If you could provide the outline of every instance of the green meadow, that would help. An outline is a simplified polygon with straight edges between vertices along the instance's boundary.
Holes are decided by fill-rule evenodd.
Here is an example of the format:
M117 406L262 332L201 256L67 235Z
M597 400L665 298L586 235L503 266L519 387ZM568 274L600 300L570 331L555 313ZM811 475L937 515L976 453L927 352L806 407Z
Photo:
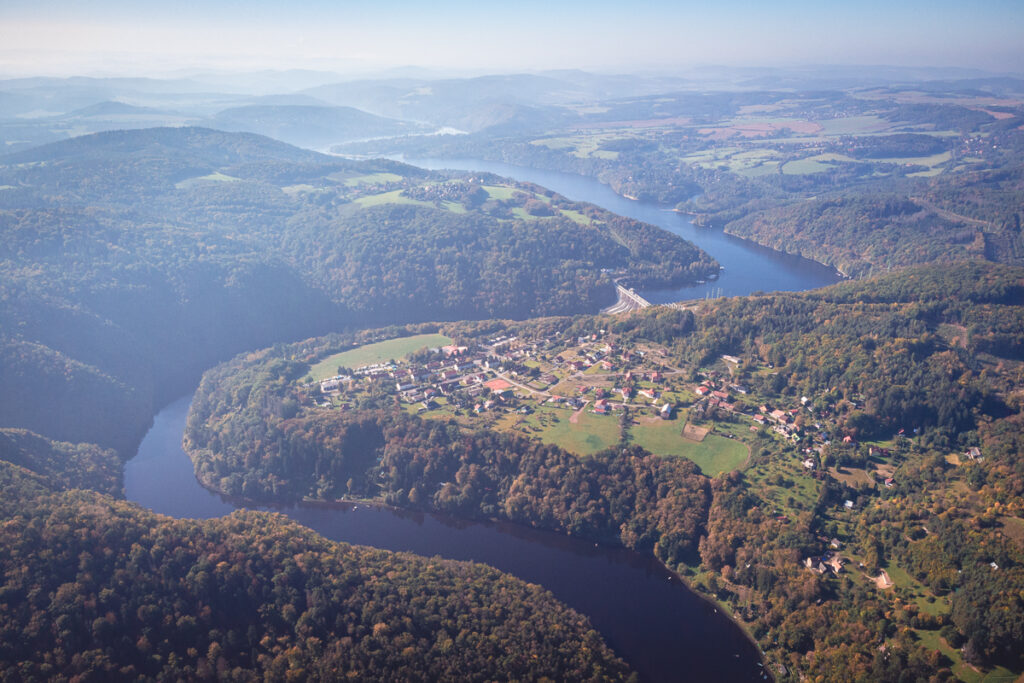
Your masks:
M394 339L366 345L330 356L311 367L310 374L316 382L336 375L338 366L353 368L373 364L392 359L399 359L424 347L433 348L452 344L452 340L447 336L439 334L424 334Z

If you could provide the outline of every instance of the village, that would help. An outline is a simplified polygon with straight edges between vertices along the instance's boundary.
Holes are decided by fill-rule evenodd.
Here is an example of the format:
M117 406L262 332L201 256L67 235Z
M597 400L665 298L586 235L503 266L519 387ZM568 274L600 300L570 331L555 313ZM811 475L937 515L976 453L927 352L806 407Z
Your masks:
M689 458L708 476L748 467L752 448L773 440L777 460L761 471L747 471L752 482L762 484L762 495L778 504L777 517L782 521L810 506L819 482L830 476L853 491L829 514L844 531L867 497L896 486L893 444L908 439L902 429L888 445L860 444L837 427L835 405L826 397L801 396L790 405L768 402L739 379L742 358L724 354L707 368L681 367L672 360L668 349L652 342L624 342L604 329L586 336L532 337L503 334L466 345L454 344L422 348L406 356L353 368L337 367L338 374L312 384L312 397L322 409L351 410L368 396L388 396L408 411L425 419L450 419L467 429L492 429L518 433L560 446L583 457L619 444L634 443L656 454ZM884 591L895 586L886 570L869 577L859 557L843 552L843 542L836 535L820 537L821 551L800 561L807 571L839 577L851 560L861 568L857 573ZM952 464L983 457L977 447L949 457ZM792 497L801 488L807 493L804 503ZM773 373L768 363L754 372ZM783 482L802 479L798 487Z
M657 454L689 457L709 476L745 466L751 444L758 435L770 434L782 442L801 446L802 467L811 472L820 466L823 448L830 443L829 429L816 419L810 400L803 396L795 406L774 407L759 399L733 376L740 359L726 354L710 368L702 370L674 365L666 348L653 343L624 343L603 329L585 337L539 338L499 335L468 346L452 344L419 350L398 361L393 359L354 368L338 367L338 374L319 381L314 399L321 408L349 410L367 395L392 395L407 411L428 419L453 419L466 428L514 431L562 446L584 457L623 442L634 442Z

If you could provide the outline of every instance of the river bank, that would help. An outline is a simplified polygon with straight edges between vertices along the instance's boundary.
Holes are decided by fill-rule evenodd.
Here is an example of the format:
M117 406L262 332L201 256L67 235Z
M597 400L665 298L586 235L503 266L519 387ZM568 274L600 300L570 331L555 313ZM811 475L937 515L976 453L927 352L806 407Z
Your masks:
M491 173L544 186L572 200L588 202L624 216L658 226L695 244L716 259L723 268L718 278L676 288L662 289L639 289L638 294L652 303L668 303L725 296L740 296L757 292L780 291L801 291L818 288L837 283L843 279L833 268L811 260L772 249L719 230L710 230L698 227L689 216L677 213L670 208L643 200L630 200L617 193L610 187L591 177L470 159L404 159L405 162L431 170L445 169Z
M587 616L609 645L648 681L679 681L681 671L696 680L763 680L760 651L737 624L703 596L686 588L683 580L651 556L507 522L470 520L361 503L300 503L288 505L254 505L228 499L201 487L181 443L191 397L182 398L166 407L156 417L137 454L125 467L125 497L154 511L177 517L212 518L245 508L281 513L332 540L430 556L482 562L551 591L559 600Z

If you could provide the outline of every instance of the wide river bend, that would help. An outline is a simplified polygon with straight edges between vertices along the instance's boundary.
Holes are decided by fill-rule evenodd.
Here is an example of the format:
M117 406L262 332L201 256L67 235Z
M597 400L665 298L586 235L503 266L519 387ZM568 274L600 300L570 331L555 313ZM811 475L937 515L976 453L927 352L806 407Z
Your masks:
M467 521L439 515L415 513L362 504L298 504L260 509L277 511L331 539L416 554L482 562L551 590L558 599L588 616L612 648L648 681L762 681L768 678L755 645L715 606L693 593L653 557L508 523ZM655 303L774 290L804 290L838 282L838 273L818 263L770 250L712 229L695 228L688 217L651 204L624 199L596 180L574 175L472 160L417 160L422 167L485 171L545 186L573 200L591 202L611 211L660 226L693 242L715 257L725 268L717 280L681 289L642 291L642 296ZM213 494L199 485L181 443L191 397L182 398L163 409L125 469L126 497L154 511L180 518L213 518L249 505Z

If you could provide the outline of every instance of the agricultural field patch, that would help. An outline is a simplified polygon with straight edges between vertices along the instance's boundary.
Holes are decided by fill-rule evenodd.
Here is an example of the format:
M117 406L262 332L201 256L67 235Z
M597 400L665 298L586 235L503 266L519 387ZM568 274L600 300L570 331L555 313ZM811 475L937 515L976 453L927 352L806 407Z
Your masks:
M862 486L875 486L875 482L872 476L865 469L839 466L833 466L828 469L828 472L831 477L853 488L858 488Z
M364 208L389 204L402 204L422 206L434 206L431 203L413 199L402 194L404 190L399 189L388 192L360 197L356 199L354 203Z
M683 457L693 461L707 477L741 468L747 459L749 452L747 445L738 439L730 439L720 435L705 433L703 440L697 441L684 437L682 433L686 413L681 411L677 419L649 421L645 423L632 425L630 429L630 441L655 454Z
M597 415L585 409L578 412L576 422L569 420L572 414L567 410L557 410L558 421L550 420L535 436L547 443L553 444L579 455L588 456L615 445L620 439L620 429L618 415Z
M238 182L242 179L224 174L218 171L207 175L191 178L181 181L175 184L176 189L187 189L198 183L203 181L222 182Z
M836 167L831 164L822 162L812 158L806 158L785 163L782 167L782 173L789 175L804 175L825 172Z
M822 134L829 136L866 134L879 133L890 130L894 127L893 123L875 115L860 115L821 120Z
M452 340L447 336L439 334L425 334L398 338L366 345L327 357L312 367L309 373L316 382L336 375L338 366L353 368L382 362L392 359L398 360L413 352L425 347L434 348L452 344Z

